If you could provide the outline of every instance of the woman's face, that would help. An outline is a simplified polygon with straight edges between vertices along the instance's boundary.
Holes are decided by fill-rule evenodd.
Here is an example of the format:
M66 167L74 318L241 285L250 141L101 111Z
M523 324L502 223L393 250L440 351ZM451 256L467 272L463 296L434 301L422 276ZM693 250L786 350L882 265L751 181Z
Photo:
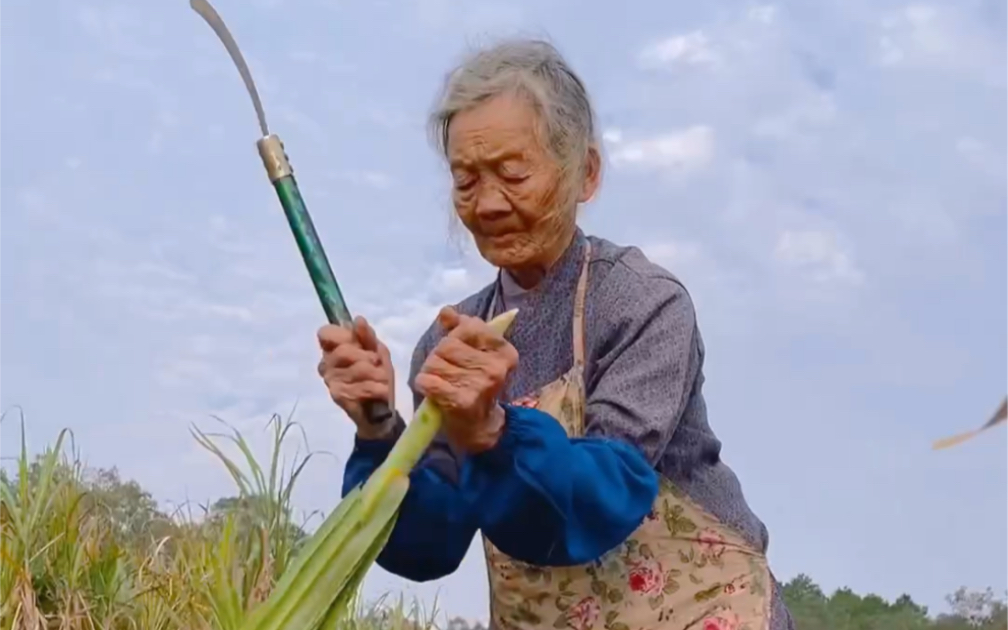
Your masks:
M493 265L517 271L525 267L548 267L561 255L575 229L576 203L590 198L597 186L597 167L573 196L563 177L560 166L539 140L536 111L525 100L514 96L500 96L455 115L449 126L447 152L453 178L453 203L460 220L472 234L481 255Z

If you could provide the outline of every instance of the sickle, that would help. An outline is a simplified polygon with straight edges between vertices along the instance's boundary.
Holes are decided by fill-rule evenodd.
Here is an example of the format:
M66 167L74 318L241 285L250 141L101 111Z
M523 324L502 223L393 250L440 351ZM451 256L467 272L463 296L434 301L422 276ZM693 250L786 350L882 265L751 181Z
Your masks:
M974 437L980 433L998 424L1008 421L1008 397L1006 397L992 417L983 425L977 429L946 438L936 441L933 445L934 450L944 449L964 442Z
M305 265L329 322L347 327L352 326L353 320L302 197L287 155L279 137L269 131L261 101L250 72L237 44L218 13L206 0L190 0L190 5L208 24L223 44L238 70L253 103L262 136L256 143L266 171L280 201ZM368 401L365 410L370 421L374 423L381 423L391 417L392 413L386 401Z

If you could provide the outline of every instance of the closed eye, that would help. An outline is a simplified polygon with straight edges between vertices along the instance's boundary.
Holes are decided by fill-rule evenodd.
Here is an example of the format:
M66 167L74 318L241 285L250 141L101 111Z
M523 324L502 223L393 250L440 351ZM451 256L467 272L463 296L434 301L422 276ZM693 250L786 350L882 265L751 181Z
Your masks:
M528 179L529 175L527 169L518 165L505 163L497 170L501 178L510 183L520 183Z
M463 191L472 188L475 184L477 179L472 173L455 173L453 175L454 185L457 190Z

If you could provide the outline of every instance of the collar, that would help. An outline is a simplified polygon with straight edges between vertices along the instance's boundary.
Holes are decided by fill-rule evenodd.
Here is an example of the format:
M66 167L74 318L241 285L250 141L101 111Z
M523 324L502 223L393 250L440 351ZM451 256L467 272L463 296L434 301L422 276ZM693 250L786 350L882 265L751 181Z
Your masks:
M575 230L572 240L556 263L548 269L541 282L527 292L526 304L530 307L543 295L559 292L574 291L580 273L584 249L587 244L587 237L579 227ZM494 315L500 304L501 285L503 270L499 269L495 282L491 285L485 300L480 309L486 319Z

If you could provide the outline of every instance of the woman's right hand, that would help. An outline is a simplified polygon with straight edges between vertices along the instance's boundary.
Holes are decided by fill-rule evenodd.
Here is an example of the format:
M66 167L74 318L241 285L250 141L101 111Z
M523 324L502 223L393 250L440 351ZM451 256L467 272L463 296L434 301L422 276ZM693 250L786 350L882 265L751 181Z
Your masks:
M372 424L364 414L363 403L370 400L385 400L394 410L394 372L390 355L386 346L379 341L375 332L363 317L356 317L351 328L331 324L322 327L318 332L318 340L322 355L318 370L332 398L347 414L356 425L358 436L365 438L379 438L393 427Z

